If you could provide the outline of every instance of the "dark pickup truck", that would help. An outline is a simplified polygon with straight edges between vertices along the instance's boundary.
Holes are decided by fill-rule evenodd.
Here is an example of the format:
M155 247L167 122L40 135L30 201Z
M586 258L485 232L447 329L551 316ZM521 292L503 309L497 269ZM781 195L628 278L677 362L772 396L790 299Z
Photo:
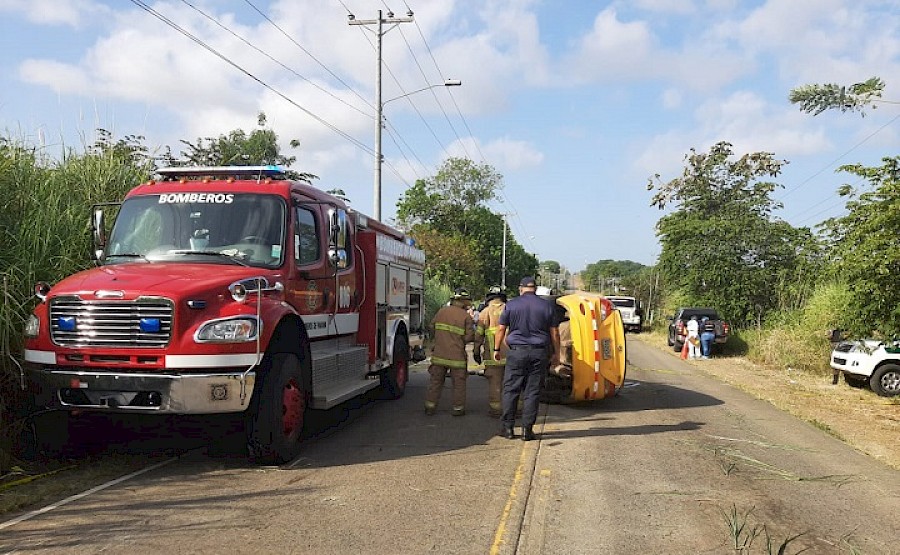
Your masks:
M684 307L678 309L669 322L667 342L676 351L681 351L687 334L687 322L695 315L699 323L705 315L713 323L715 330L715 338L713 344L723 344L727 341L730 331L730 327L728 323L720 318L718 314L714 309L708 308Z

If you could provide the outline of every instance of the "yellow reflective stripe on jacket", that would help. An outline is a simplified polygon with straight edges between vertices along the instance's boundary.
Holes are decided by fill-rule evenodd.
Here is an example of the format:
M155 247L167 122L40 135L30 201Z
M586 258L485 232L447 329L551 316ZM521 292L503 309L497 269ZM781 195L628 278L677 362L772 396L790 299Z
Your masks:
M434 326L435 330L441 330L456 334L458 335L465 336L466 331L463 327L455 326L450 324L442 323L435 323Z
M475 333L480 336L484 336L485 334L485 330L484 326L479 323L478 322L475 329Z
M452 368L467 368L467 361L463 360L455 360L432 356L431 359L431 363L435 365L451 367Z
M498 361L494 360L495 344L495 334L498 328L497 326L492 326L486 329L486 343L487 357L485 361L484 360L485 365L505 365L507 359L502 358Z

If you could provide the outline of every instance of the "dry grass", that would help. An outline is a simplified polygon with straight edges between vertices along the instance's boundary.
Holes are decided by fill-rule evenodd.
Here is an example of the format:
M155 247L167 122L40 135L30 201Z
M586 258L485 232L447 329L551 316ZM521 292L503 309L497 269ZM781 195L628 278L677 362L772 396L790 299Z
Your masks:
M84 459L70 463L51 460L47 465L33 464L26 470L17 468L0 478L0 515L55 502L125 475L169 457L150 455L134 456L111 454L105 454L93 459Z
M854 388L841 381L833 386L831 372L820 369L806 371L793 367L785 368L753 363L742 357L725 357L703 362L703 370L719 379L775 406L823 430L858 450L900 470L900 410L900 398L880 397L868 389ZM640 340L658 347L668 349L664 333L641 334ZM827 368L827 361L822 364Z

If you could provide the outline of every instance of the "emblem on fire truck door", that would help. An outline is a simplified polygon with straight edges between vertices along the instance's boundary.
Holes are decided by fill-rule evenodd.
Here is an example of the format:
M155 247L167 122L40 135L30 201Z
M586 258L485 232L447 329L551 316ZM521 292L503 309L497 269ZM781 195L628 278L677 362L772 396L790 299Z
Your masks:
M307 308L311 311L313 311L318 307L321 295L317 289L317 285L315 281L310 281L308 284L306 299Z

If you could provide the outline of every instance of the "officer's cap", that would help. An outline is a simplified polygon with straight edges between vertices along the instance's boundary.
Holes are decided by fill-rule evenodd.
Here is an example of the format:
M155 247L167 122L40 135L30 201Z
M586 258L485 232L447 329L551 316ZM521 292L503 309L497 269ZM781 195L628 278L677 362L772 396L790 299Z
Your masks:
M536 287L536 282L534 277L528 276L522 278L519 285L521 287L525 287L532 288Z

